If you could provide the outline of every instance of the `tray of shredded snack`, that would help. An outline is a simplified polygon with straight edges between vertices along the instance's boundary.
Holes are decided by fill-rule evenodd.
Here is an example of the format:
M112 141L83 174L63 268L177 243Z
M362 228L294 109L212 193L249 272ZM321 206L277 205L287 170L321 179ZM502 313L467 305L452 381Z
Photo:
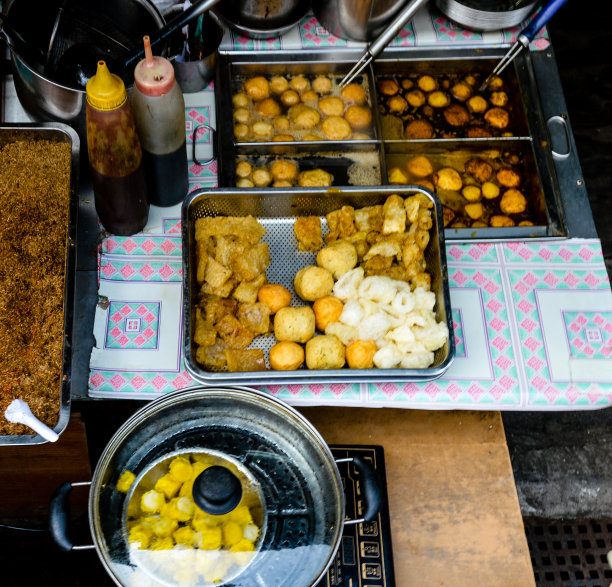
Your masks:
M278 384L432 380L444 374L455 355L441 205L434 193L417 185L337 188L233 189L194 190L184 202L182 212L185 322L184 327L184 349L186 369L201 384Z

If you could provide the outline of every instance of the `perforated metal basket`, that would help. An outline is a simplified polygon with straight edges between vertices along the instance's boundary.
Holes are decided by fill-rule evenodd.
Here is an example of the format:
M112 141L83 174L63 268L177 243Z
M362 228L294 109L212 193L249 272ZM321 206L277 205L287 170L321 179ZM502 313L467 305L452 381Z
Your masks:
M263 188L243 189L225 188L196 190L183 202L182 223L184 287L184 351L186 368L195 380L207 385L230 384L266 385L277 384L352 382L418 381L435 379L444 373L454 358L455 351L445 250L441 203L431 192L418 186L370 186L350 188L291 188L270 190ZM293 226L296 218L304 216L320 216L324 234L327 226L325 215L346 205L356 208L384 203L389 195L396 194L405 197L415 193L424 194L434 202L433 224L429 243L425 251L426 268L431 275L431 289L436 295L435 318L447 324L451 336L444 346L435 352L434 363L426 369L362 369L310 370L304 367L294 371L228 372L214 372L203 369L195 360L197 346L193 341L193 336L199 286L196 279L195 224L198 218L210 216L254 216L265 227L266 232L262 240L269 245L271 263L266 272L268 282L282 284L292 292L292 306L302 306L306 303L296 295L293 285L295 274L306 265L316 265L316 253L298 251ZM267 359L269 348L277 342L273 336L257 336L249 348L262 348Z

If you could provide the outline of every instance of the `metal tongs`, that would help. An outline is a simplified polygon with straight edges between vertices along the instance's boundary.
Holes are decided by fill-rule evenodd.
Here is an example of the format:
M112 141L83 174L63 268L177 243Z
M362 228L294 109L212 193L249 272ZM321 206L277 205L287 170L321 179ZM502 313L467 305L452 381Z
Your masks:
M550 0L535 17L529 25L518 35L517 39L510 49L499 62L480 87L479 89L480 93L486 89L493 77L501 73L516 57L522 50L528 49L530 43L538 32L543 28L550 19L567 0Z
M399 33L418 10L430 0L412 0L405 8L380 35L375 41L370 44L362 56L340 83L341 88L345 86L355 79L383 50Z

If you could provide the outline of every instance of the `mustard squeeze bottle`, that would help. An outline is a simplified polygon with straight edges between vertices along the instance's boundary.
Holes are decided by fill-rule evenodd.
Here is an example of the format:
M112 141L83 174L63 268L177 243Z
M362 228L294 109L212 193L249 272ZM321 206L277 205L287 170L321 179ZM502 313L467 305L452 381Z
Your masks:
M98 61L96 74L88 81L86 88L86 115L88 156L97 214L105 230L118 236L127 236L140 232L147 223L149 208L142 162L142 151L125 85L119 76L111 73L104 61Z

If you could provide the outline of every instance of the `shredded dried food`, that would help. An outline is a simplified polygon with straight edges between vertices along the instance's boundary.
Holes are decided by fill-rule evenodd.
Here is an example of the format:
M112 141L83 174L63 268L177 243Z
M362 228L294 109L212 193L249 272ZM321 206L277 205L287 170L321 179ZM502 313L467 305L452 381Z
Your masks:
M16 397L26 401L36 417L52 428L56 425L59 415L62 368L65 267L70 191L70 144L45 140L22 140L5 144L0 151L0 414ZM23 425L11 423L0 418L0 435L32 434L31 430Z

